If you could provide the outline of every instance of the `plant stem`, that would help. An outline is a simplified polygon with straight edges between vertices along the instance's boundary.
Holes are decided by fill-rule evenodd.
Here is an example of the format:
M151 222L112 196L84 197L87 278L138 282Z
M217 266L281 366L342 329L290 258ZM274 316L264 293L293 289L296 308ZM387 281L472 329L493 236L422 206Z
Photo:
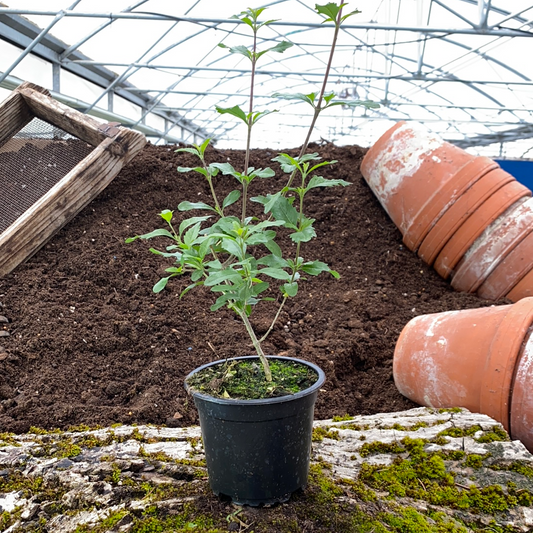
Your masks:
M264 353L260 343L247 316L245 311L242 310L235 307L234 309L236 310L242 320L251 339L254 347L261 361L265 374L266 380L271 383L272 377L268 361Z
M315 124L322 109L321 106L330 72L334 54L339 31L340 29L342 13L342 6L338 13L333 40L327 65L321 89L310 126L304 143L303 144L298 157L301 158L306 152ZM296 170L292 172L287 185L289 188L295 178Z
M220 207L214 187L212 182L212 178L210 176L207 180L209 184L213 200L214 200L215 204L215 208L220 216L223 216L223 211Z
M273 320L272 321L270 326L266 333L259 339L259 343L260 343L264 342L272 330L277 321L286 301L289 298L286 296L284 296L282 301Z
M250 153L251 136L253 123L253 101L254 93L255 73L257 58L256 59L257 39L257 30L254 26L254 37L251 63L252 63L250 88L249 109L247 129L247 137L244 168L243 175L248 177L248 172ZM246 217L247 191L247 185L246 178L244 178L243 185L242 211L241 220L243 225Z

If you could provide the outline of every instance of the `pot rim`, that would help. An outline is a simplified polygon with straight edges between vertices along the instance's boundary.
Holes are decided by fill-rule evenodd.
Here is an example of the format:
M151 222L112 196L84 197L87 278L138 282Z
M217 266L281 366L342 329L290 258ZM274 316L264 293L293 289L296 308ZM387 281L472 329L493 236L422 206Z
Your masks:
M187 379L194 374L206 368L234 360L259 359L258 355L242 356L219 360L208 363L196 368L186 376L184 385L187 393L195 398L199 398L214 403L224 405L248 405L252 406L263 405L269 405L288 402L311 395L321 387L325 381L326 377L324 371L319 367L313 363L297 358L281 356L267 356L267 359L278 359L300 363L314 370L317 374L317 381L310 387L294 394L281 396L273 398L257 399L249 399L219 398L200 392L191 390L187 383Z

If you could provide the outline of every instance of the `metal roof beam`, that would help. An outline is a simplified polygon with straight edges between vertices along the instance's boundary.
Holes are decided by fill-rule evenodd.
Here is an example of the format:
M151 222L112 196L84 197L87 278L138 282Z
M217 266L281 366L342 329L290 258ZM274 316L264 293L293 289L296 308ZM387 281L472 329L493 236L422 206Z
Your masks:
M55 65L59 65L78 76L105 89L114 84L117 74L101 65L91 61L87 56L76 50L72 51L68 60L61 60L62 54L69 48L67 44L48 33L43 33L40 28L30 21L18 16L5 16L0 13L0 38L18 47L25 49L32 46L31 52L36 55ZM130 91L133 85L127 81L123 81L117 86L113 86L114 93L143 109L147 108L150 104L152 99L149 95ZM162 118L176 122L189 131L194 132L198 128L181 116L177 117L170 113L165 113ZM35 40L40 37L39 42ZM4 77L10 73L6 72Z
M489 28L485 29L477 28L450 28L419 26L407 26L391 24L363 23L359 24L345 23L343 29L407 31L421 33L442 33L449 34L490 35L522 37L533 37L533 32L525 32L511 28L501 29ZM114 20L123 19L165 21L173 20L198 24L240 24L244 22L236 19L197 18L193 17L178 17L161 14L136 12L128 13L120 12L116 13L112 12L93 13L64 10L63 17L94 18L100 18ZM0 14L16 15L57 16L57 11L47 11L7 8L0 8ZM296 22L274 21L270 25L275 26L317 28L330 27L334 29L334 25L308 22Z
M514 141L533 138L533 125L524 125L516 128L500 132L495 132L474 137L470 137L460 140L454 140L453 143L462 148L466 148L478 146L487 146L491 144L498 143L512 142Z
M377 79L411 81L422 81L434 83L439 82L453 82L466 84L495 85L521 85L528 86L533 85L533 80L514 81L496 80L469 80L453 77L448 78L444 77L433 77L413 75L397 75L390 76L386 75L362 73L363 74L348 74L331 72L330 77L353 79L361 78L368 79ZM157 65L149 63L129 63L101 62L81 60L82 61L71 61L80 64L90 63L96 65L106 65L116 67L127 67L131 65L136 67L149 69L170 70L202 71L211 72L226 72L242 74L250 74L250 69L242 69L218 67L187 66L173 65ZM323 77L323 72L297 71L280 71L257 69L255 75L282 76L287 77L292 75L302 77Z

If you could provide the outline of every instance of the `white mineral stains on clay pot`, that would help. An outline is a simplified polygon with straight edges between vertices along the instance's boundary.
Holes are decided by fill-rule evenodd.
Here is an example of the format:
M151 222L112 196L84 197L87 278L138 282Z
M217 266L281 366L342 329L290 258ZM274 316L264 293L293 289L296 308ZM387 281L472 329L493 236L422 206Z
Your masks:
M393 364L393 373L396 386L401 393L419 404L437 408L465 407L471 411L486 414L501 423L513 435L511 400L522 409L527 405L531 412L514 424L523 427L533 425L533 341L521 352L523 343L530 331L533 320L533 298L525 298L514 304L423 315L415 318L406 325L401 333L396 345ZM522 360L521 370L515 374L521 378L521 396L515 400L516 380L513 388L516 365ZM533 440L527 445L533 447Z

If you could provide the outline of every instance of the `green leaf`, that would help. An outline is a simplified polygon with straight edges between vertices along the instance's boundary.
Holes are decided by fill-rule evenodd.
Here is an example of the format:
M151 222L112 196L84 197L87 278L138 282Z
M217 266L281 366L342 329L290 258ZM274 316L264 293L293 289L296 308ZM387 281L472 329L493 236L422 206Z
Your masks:
M324 5L320 5L316 4L315 9L318 13L326 16L325 22L332 22L336 23L336 19L339 11L345 4L341 3L339 7L336 3L331 2Z
M127 243L130 243L138 239L150 239L156 237L163 236L168 237L172 239L175 239L174 235L166 229L162 228L161 229L157 229L149 233L128 238L124 241Z
M254 167L250 167L249 170L249 177L254 177L267 178L275 176L275 172L270 168L260 169L254 170L256 169L250 170Z
M290 234L290 237L293 242L309 242L312 238L316 237L316 232L312 226L307 226L296 232Z
M180 149L176 149L175 152L185 152L190 153L199 157L200 159L200 154L198 150L194 148L178 148Z
M356 107L361 106L370 109L376 109L381 107L380 104L371 100L336 100L327 104L323 109L335 106L341 106Z
M252 287L252 293L254 296L258 296L261 292L263 292L268 289L268 287L271 285L267 282L259 281L261 282L255 283Z
M287 272L279 268L278 268L267 267L260 270L259 269L259 273L264 274L273 278L282 280L286 280L291 279L291 275Z
M181 252L173 252L171 253L167 252L163 252L159 250L152 248L148 250L152 253L156 255L161 255L159 256L171 258L172 257L176 258L177 261L181 258L182 254Z
M337 17L339 12L341 8L348 4L342 2L339 6L335 3L329 3L325 5L320 5L316 4L315 9L318 13L326 16L326 19L322 22L334 22L337 26ZM341 23L349 17L360 12L359 10L355 10L351 12L342 16L339 23Z
M231 175L235 177L240 181L241 181L242 175L240 172L236 171L232 165L228 163L213 163L209 166L219 170L225 175Z
M269 204L265 205L265 212L271 212L275 219L284 221L287 227L296 227L298 220L298 213L296 209L291 204L288 199L282 196L277 196L277 197L270 207ZM267 207L271 208L267 211Z
M205 151L211 140L211 138L208 138L203 141L203 142L198 148L203 157L203 155L205 152Z
M231 192L224 198L222 205L223 209L233 204L237 201L238 201L241 195L241 193L239 190L235 190Z
M298 283L296 282L291 282L293 283L288 283L284 284L280 287L283 293L290 297L295 297L298 291Z
M192 171L193 171L197 172L201 174L205 177L208 177L208 174L204 167L181 167L181 166L177 168L177 172L184 173Z
M240 119L247 125L248 125L248 121L247 117L245 113L238 105L235 106L231 108L224 108L217 106L216 105L216 110L221 114L229 114L234 116Z
M330 270L329 266L325 263L320 261L314 261L310 262L307 262L302 265L301 270L310 275L316 276L323 272L329 272Z
M276 236L276 232L271 230L266 231L250 235L246 240L246 243L249 245L266 244L269 240L270 242Z
M211 218L213 217L209 214L208 216L192 217L188 219L183 220L180 224L179 229L179 235L181 236L186 229L191 226L199 222L202 222Z
M227 269L210 274L204 283L207 286L211 286L216 285L224 281L237 282L241 282L242 278L240 274L228 267Z
M287 260L283 259L281 256L277 256L272 254L261 257L258 261L259 264L265 265L269 267L278 268L288 268L289 264Z
M239 54L251 60L252 60L252 53L247 47L243 45L239 45L235 47L230 47L222 43L219 43L218 46L222 48L228 49L230 53L235 54Z
M299 100L310 104L314 109L315 105L314 102L318 93L311 93L307 94L299 93L275 93L271 95L274 98L279 98L287 100Z
M179 298L181 298L188 292L194 288L198 286L204 285L203 284L203 282L197 282L193 283L188 286L180 293Z
M328 103L336 96L334 92L329 92L331 93L324 94L323 97L326 102L326 104L330 104Z
M160 279L155 285L154 284L153 289L152 289L154 293L158 293L162 291L166 286L171 276Z
M160 215L166 222L170 223L172 219L173 215L173 211L166 209L168 210L163 210L160 214Z
M266 248L270 251L272 255L278 258L282 259L282 253L281 249L278 244L274 241L273 240L265 243Z
M199 202L193 203L186 201L182 201L178 206L178 210L183 211L187 211L197 209L203 209L210 210L216 212L214 208L203 202Z
M310 189L320 187L331 187L340 185L345 186L351 185L351 183L340 179L327 179L320 176L313 176L309 181L307 185L307 189Z
M252 120L252 124L254 124L261 118L267 115L278 112L280 110L265 110L265 111L253 113L251 117L249 113L247 117L248 122L246 123L249 123L250 119Z
M273 47L267 49L260 52L256 53L256 59L258 59L263 55L266 53L271 52L275 52L282 53L289 48L293 46L293 43L291 43L287 41L282 41Z
M199 269L194 271L193 271L191 275L191 280L194 282L196 282L201 279L203 275L203 271Z
M199 234L201 223L202 222L198 222L187 230L183 238L184 243L187 247L191 247L195 242Z
M227 302L233 299L231 294L223 294L219 297L218 297L214 305L213 304L210 308L211 311L215 311L227 304Z
M236 256L240 260L244 260L244 255L243 251L236 241L231 238L227 237L221 240L220 246L226 251L231 254Z
M339 279L340 277L340 275L337 271L330 269L329 272L335 279Z

